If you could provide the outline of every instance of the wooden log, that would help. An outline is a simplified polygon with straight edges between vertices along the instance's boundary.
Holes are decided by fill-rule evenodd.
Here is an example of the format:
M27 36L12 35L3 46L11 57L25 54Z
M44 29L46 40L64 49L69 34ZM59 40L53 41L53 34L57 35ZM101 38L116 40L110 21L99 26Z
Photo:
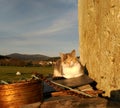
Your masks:
M50 82L59 86L67 89L71 91L72 92L77 93L75 94L79 94L89 97L93 97L93 96L82 91L80 91L76 89L74 89L68 86L63 85L53 81Z
M52 92L51 95L52 96L54 97L59 96L65 96L70 95L66 92L60 91L56 92Z
M65 91L52 92L51 95L52 96L54 97L59 96L64 96L71 95L67 93L71 90L63 90ZM84 92L95 97L99 95L97 94L102 94L104 92L101 90L88 90Z
M96 95L104 93L102 90L87 90L89 91L84 91L84 92L92 95Z

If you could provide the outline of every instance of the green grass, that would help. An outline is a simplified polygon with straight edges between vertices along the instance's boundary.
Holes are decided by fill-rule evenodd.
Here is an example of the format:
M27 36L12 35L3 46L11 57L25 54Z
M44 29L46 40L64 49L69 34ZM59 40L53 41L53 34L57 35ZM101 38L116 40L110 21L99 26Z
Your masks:
M9 66L0 66L0 80L8 81L12 81L26 78L30 78L33 72L37 72L44 75L45 76L49 74L53 73L53 67L23 67ZM22 75L20 76L16 76L16 72L18 71L22 73Z

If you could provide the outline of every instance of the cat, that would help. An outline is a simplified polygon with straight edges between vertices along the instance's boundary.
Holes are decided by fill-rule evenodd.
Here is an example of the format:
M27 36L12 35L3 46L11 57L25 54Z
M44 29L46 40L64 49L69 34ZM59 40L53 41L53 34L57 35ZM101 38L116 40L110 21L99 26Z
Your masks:
M81 64L79 60L78 60L76 56L76 52L77 51L73 50L69 53L60 53L60 59L56 61L56 63L54 67L53 78L57 78L61 77L62 79L62 77L67 79L72 78L78 77L83 75L84 73L84 68Z

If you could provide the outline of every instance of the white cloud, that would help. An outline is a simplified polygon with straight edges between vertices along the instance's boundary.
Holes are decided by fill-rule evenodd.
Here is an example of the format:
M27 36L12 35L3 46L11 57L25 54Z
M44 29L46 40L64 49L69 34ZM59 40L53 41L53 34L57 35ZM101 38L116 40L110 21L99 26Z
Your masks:
M43 29L34 30L31 32L27 32L29 33L24 34L24 36L30 36L28 37L35 36L43 36L47 35L52 36L52 34L56 34L61 31L66 31L64 30L69 29L75 26L77 22L77 18L73 16L76 16L76 13L72 11L67 12L69 13L64 14L58 18L53 20L51 24L52 25L50 25L47 27Z
M29 53L36 52L34 53L41 52L48 52L49 54L54 52L54 55L59 53L58 52L62 49L64 50L62 51L68 50L72 48L77 46L76 38L73 37L78 33L75 33L77 26L77 9L73 6L76 6L76 2L77 0L30 0L1 0L0 3L0 15L1 13L0 20L0 44L1 42L0 50L1 48L3 52L10 52L8 53L15 52L22 52Z

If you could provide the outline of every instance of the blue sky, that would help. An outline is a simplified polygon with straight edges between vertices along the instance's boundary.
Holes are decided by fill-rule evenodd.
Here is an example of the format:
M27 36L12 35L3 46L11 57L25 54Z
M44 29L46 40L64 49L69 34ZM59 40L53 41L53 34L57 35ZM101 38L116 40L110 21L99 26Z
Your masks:
M58 56L60 51L61 52L68 52L72 50L72 49L76 49L78 55L78 48L79 44L78 39L78 27L77 6L77 0L0 0L0 53L1 55L5 55L13 53L30 54L41 54L49 56Z

